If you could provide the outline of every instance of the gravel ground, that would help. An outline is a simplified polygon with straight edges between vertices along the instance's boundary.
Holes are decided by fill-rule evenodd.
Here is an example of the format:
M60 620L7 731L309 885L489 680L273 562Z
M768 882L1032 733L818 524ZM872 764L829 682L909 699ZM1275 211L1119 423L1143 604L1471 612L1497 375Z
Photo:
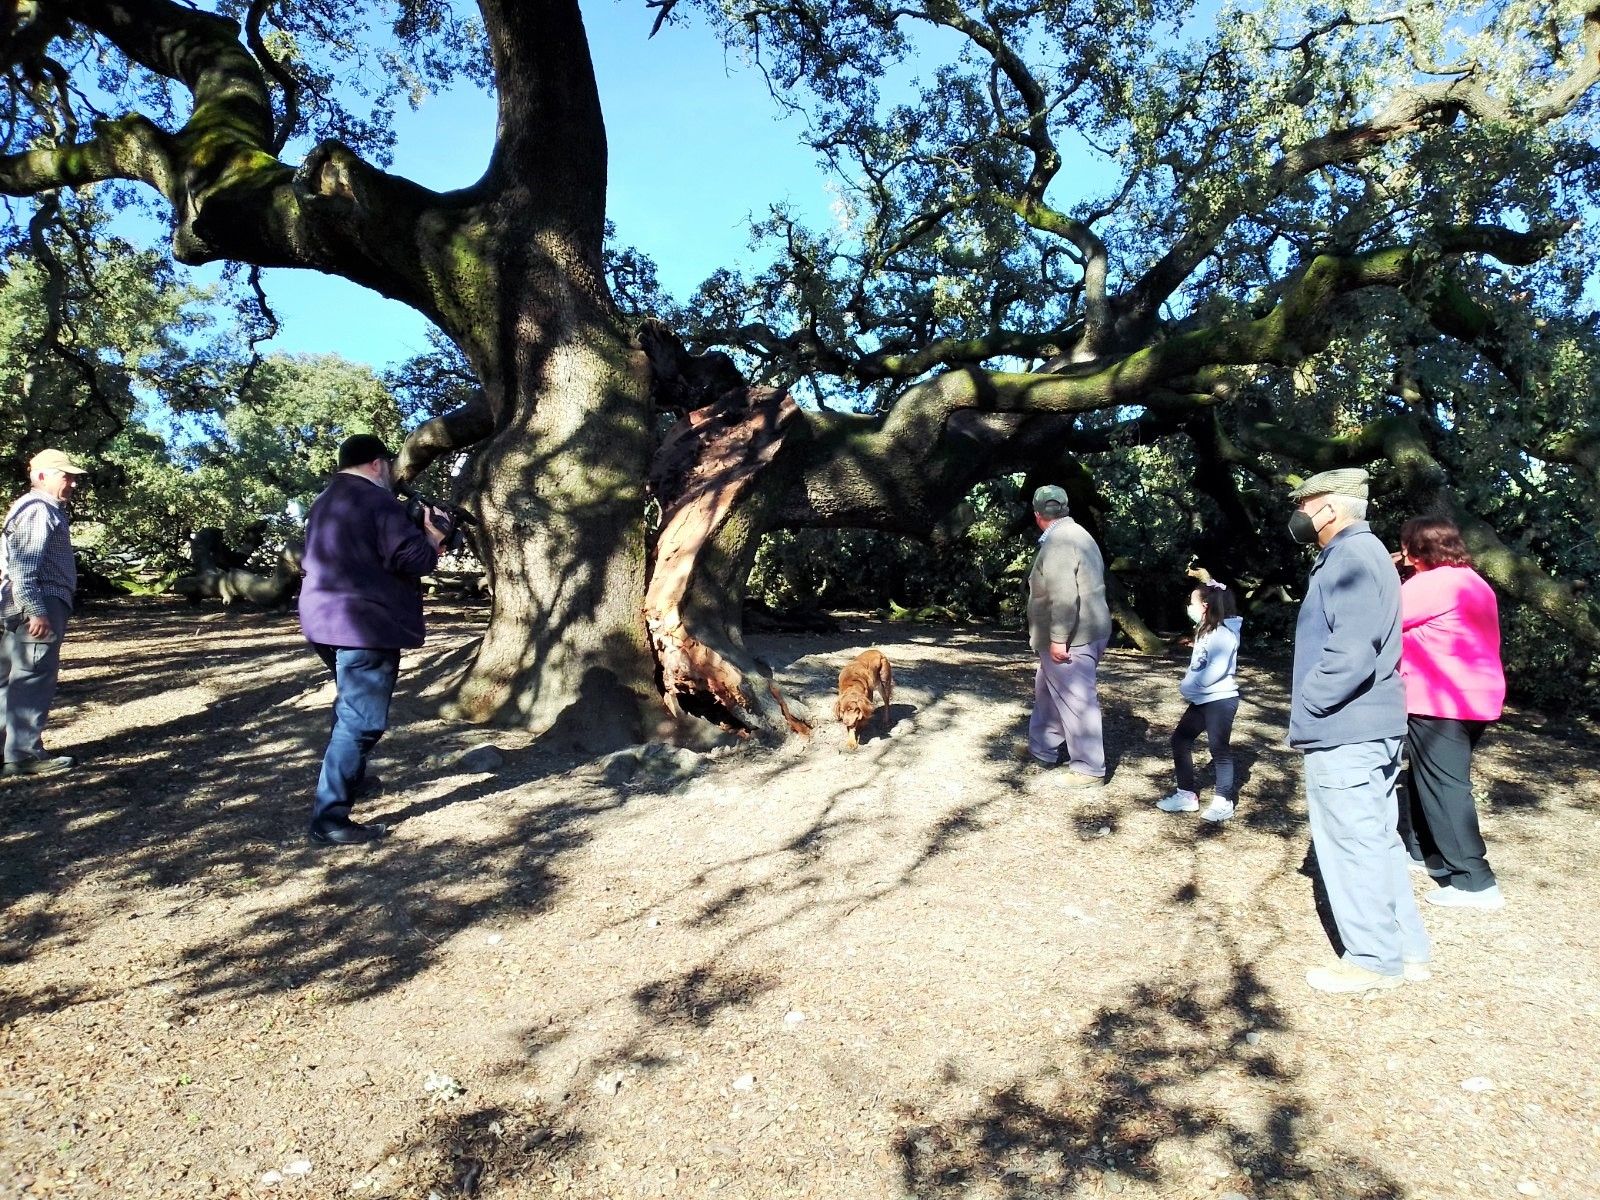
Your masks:
M1479 751L1486 831L1509 905L1498 914L1424 909L1438 951L1434 980L1363 1000L1310 993L1303 968L1332 958L1314 900L1296 758L1284 748L1284 663L1249 661L1236 739L1247 774L1237 818L1222 829L1158 812L1181 663L1112 652L1101 672L1114 777L1104 791L1069 792L1017 762L1032 677L1019 637L979 631L847 623L837 635L752 637L788 691L826 713L838 667L867 645L885 649L897 673L891 724L850 754L836 725L782 749L590 763L512 732L447 725L432 715L482 616L469 608L437 609L429 648L408 656L392 734L378 750L384 788L357 813L396 826L376 850L317 851L302 836L331 691L288 618L141 602L91 609L72 626L52 748L86 760L74 775L0 785L0 1196L623 1197L1013 1198L1071 1196L1461 1200L1524 1196L1600 1198L1599 963L1595 909L1600 822L1594 731L1513 712ZM459 754L491 744L495 769L467 771Z

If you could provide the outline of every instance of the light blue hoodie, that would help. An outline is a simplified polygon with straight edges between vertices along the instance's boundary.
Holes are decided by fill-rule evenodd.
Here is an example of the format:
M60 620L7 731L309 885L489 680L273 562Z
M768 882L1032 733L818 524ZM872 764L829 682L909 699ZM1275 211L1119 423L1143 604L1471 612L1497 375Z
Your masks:
M1239 692L1235 676L1242 623L1242 617L1230 617L1208 634L1195 640L1188 671L1179 685L1180 695L1192 704L1203 704L1222 699L1237 697Z

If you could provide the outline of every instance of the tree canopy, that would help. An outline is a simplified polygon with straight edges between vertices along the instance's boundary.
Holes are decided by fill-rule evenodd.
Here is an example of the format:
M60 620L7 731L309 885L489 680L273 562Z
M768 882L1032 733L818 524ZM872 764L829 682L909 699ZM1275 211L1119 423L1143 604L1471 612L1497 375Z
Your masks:
M1436 3L1414 11L1347 6L1029 3L702 2L696 10L768 76L775 102L799 109L839 195L834 227L814 230L780 207L756 231L774 251L766 270L718 273L683 307L665 306L639 328L627 314L659 301L645 259L605 247L606 131L575 0L456 9L443 0L357 5L230 0L193 7L162 0L35 0L0 17L9 104L0 191L52 201L56 189L135 185L167 202L178 261L312 267L358 281L431 317L479 383L410 437L403 472L468 448L496 609L457 711L546 727L649 706L658 686L673 708L749 728L803 727L742 647L738 606L762 533L777 528L856 526L927 537L978 484L1005 476L1066 481L1079 511L1107 518L1127 509L1105 489L1165 476L1155 500L1189 509L1196 549L1233 577L1267 588L1294 575L1274 489L1289 476L1338 465L1371 465L1383 512L1452 512L1501 592L1561 628L1591 663L1600 644L1596 610L1567 580L1593 571L1597 487L1595 287L1581 228L1595 214L1600 10L1588 3ZM386 173L388 114L413 91L460 75L493 84L499 109L497 142L485 175L469 189L440 194ZM689 2L652 3L667 38ZM645 527L647 491L662 510L660 529ZM662 436L653 413L680 419ZM385 70L354 70L372 52Z

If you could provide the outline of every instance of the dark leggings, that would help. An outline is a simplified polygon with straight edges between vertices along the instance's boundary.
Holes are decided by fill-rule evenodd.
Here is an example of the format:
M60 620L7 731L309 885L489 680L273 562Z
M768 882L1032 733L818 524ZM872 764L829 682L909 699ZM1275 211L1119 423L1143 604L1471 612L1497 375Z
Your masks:
M1192 792L1197 792L1192 753L1195 740L1203 731L1207 737L1215 778L1214 790L1217 797L1232 802L1235 797L1234 761L1231 749L1231 731L1240 700L1235 696L1199 704L1190 704L1170 737L1178 788Z
M1485 728L1485 722L1412 715L1408 718L1409 771L1409 812L1403 812L1402 833L1413 859L1438 854L1449 874L1446 882L1463 891L1483 891L1497 882L1486 860L1486 846L1481 835L1470 780L1471 755Z

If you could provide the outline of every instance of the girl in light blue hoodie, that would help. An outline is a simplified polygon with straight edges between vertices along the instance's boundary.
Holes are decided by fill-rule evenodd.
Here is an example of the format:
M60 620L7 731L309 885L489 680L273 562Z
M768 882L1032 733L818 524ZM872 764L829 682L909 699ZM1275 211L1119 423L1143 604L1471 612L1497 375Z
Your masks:
M1215 778L1213 798L1200 816L1209 822L1223 823L1234 815L1236 798L1231 733L1240 698L1235 676L1242 621L1237 615L1236 598L1226 585L1213 581L1194 588L1187 611L1196 628L1190 665L1178 689L1189 705L1170 738L1178 788L1156 804L1164 812L1196 812L1200 807L1195 784L1193 745L1201 731L1207 736Z

